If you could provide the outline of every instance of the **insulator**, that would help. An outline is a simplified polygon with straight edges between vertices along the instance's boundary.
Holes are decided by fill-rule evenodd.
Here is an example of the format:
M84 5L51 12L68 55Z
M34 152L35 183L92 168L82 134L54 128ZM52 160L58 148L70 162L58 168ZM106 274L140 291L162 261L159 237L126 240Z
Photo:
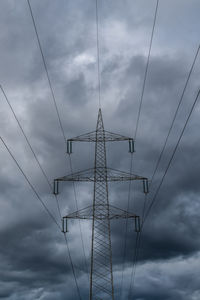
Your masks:
M67 153L70 154L72 153L72 141L71 140L67 140Z
M67 233L68 232L67 227L67 218L62 218L62 231L63 233Z
M54 180L53 189L53 193L54 195L58 195L59 191L59 184L58 180Z
M141 217L137 216L135 218L135 232L140 232L140 218Z
M134 140L133 139L129 139L129 151L130 153L134 153L135 152L134 145Z
M145 194L149 193L148 179L144 179L143 182L143 190Z
M70 141L70 153L72 153L72 141Z

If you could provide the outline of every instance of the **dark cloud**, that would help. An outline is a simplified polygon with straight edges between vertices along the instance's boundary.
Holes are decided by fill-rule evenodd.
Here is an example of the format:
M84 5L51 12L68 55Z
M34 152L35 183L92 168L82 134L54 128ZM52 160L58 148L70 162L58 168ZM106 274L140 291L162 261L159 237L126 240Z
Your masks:
M199 270L198 266L200 246L199 233L199 168L199 105L197 105L157 198L156 204L148 218L142 235L133 296L136 300L167 299L199 300ZM0 209L0 299L15 300L77 299L77 293L64 239L56 226L47 214L2 145L0 159ZM72 137L95 129L98 107L97 84L95 8L95 1L90 0L64 1L31 1L42 46L66 137ZM41 164L50 180L70 173L70 167L54 106L26 1L2 0L0 4L0 80ZM153 43L134 157L134 173L151 178L158 157L162 147L180 97L196 50L199 43L198 36L200 6L198 1L170 0L159 4L158 16ZM103 116L106 129L124 135L133 136L136 122L156 1L122 1L99 1L99 16L100 60ZM59 222L60 218L55 199L43 177L25 140L19 129L1 93L0 98L1 103L0 120L1 134L45 203ZM136 234L132 221L128 222L126 256L123 260L124 247L125 221L112 221L113 266L115 289L115 299L119 299L123 267L124 279L121 299L127 299L133 272L132 267ZM190 81L162 160L152 186L147 202L148 207L182 129L199 86L199 58ZM79 221L69 222L68 240L82 299L88 299L89 283L85 266L80 234ZM108 166L130 171L130 160L127 143L108 144ZM73 170L79 170L91 167L94 161L94 146L80 144L73 144ZM60 185L59 203L63 216L77 209L72 183ZM127 210L129 183L114 183L109 186L110 203ZM141 215L144 199L140 182L131 185L130 210ZM76 184L76 192L79 209L91 204L93 188L92 184ZM81 221L85 251L88 264L90 263L91 221Z

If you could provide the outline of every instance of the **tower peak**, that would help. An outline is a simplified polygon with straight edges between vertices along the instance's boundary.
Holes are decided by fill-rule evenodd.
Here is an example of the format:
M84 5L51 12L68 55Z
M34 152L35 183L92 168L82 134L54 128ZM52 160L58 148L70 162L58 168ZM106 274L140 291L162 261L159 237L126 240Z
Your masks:
M97 131L102 130L104 130L104 126L103 121L102 111L101 108L99 108L98 113L97 122L96 129Z

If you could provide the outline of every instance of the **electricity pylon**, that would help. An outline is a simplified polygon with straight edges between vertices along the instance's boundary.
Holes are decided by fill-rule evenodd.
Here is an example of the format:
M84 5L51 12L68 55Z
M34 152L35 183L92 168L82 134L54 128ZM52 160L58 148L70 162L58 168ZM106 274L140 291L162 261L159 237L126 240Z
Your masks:
M94 168L89 169L74 173L54 180L54 193L58 195L58 183L61 181L85 181L94 183L93 201L92 205L72 213L63 217L63 232L67 232L67 219L92 219L92 233L91 256L90 279L90 300L114 300L113 272L112 267L112 250L111 243L110 220L114 219L125 218L123 219L132 218L135 220L135 231L140 232L140 218L136 215L109 204L108 189L108 182L114 181L143 180L143 185L144 193L148 193L148 182L147 178L109 168L107 167L106 154L106 142L129 140L129 152L134 153L134 143L133 139L128 137L106 131L104 129L102 114L101 109L99 109L96 130L67 140L67 150L68 154L72 154L72 142L78 141L81 142L95 142L95 157Z

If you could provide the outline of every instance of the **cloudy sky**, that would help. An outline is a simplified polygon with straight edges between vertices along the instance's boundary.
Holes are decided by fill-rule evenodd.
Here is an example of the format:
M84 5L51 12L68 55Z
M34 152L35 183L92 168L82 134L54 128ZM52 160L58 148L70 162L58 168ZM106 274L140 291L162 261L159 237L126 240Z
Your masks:
M141 242L141 249L136 270L131 299L144 300L195 300L200 298L199 278L200 274L200 243L199 214L200 210L199 159L200 148L199 127L200 107L197 103L153 208L145 224ZM0 299L15 300L79 299L63 235L44 209L2 143L0 143ZM95 0L30 0L55 97L66 137L72 137L95 129L98 109L95 4ZM51 182L56 178L70 173L70 165L37 41L27 1L23 0L0 0L0 82L42 166ZM151 178L158 158L170 126L200 41L200 0L160 0L136 143L136 152L134 156L134 173ZM102 108L105 127L111 131L129 136L134 135L155 9L156 0L99 0L99 29ZM0 93L0 134L39 195L59 223L60 218L55 199L2 93ZM123 261L125 221L113 221L112 226L113 263L115 300L127 300L133 272L133 264L135 235L132 223L128 223L128 234L125 261ZM151 192L147 200L148 206L161 179L200 86L200 55L197 60L163 156L151 188ZM91 222L69 222L68 243L82 300L87 299L89 290L88 275L85 265L80 232L80 225L82 230L87 266L90 262ZM108 166L130 171L130 156L126 142L108 146ZM82 143L74 145L72 159L73 171L92 167L94 159L94 147ZM72 183L65 183L60 190L59 201L62 215L77 210ZM113 184L109 188L110 203L126 209L128 197L128 183ZM92 202L92 184L75 184L78 205L81 209ZM144 201L141 185L132 184L130 206L131 211L141 215ZM124 279L121 290L122 270Z

